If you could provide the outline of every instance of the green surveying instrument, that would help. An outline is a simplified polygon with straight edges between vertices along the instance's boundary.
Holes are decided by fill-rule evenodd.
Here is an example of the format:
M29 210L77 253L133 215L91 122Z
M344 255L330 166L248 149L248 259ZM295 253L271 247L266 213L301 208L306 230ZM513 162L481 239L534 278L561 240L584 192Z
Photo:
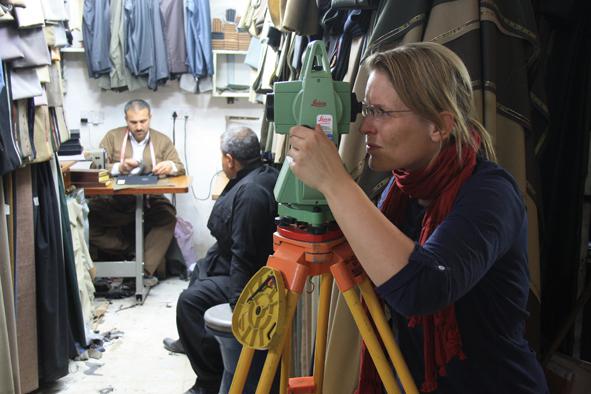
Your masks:
M419 394L395 340L380 303L370 282L341 231L336 225L324 196L316 190L306 186L292 173L287 160L283 165L274 191L280 217L276 232L273 237L274 251L266 263L250 280L242 291L232 314L232 333L243 346L228 394L266 394L270 392L279 363L281 362L280 393L322 394L327 347L328 317L330 307L333 279L343 296L369 352L387 393L399 394L401 386L406 394ZM290 127L297 125L319 126L338 147L341 134L348 133L349 125L360 111L360 106L348 83L332 80L326 50L322 41L313 41L306 49L300 80L274 83L274 94L268 95L266 113L269 120L275 122L275 132L288 135ZM321 276L314 347L313 376L290 377L291 333L295 312L307 280L313 276ZM267 351L264 365L260 368L260 378L251 366L255 349ZM367 311L361 305L359 294L367 304Z
M351 89L350 82L333 81L328 62L325 46L322 41L312 41L306 49L300 80L274 83L274 93L267 96L266 118L275 123L275 131L280 134L288 134L291 127L297 125L304 125L313 128L318 124L331 140L338 146L341 135L348 132L349 125L360 111L360 105ZM279 216L286 220L308 223L311 232L323 231L324 226L334 219L322 194L316 190L305 185L292 174L288 159L283 164L274 192L279 206Z

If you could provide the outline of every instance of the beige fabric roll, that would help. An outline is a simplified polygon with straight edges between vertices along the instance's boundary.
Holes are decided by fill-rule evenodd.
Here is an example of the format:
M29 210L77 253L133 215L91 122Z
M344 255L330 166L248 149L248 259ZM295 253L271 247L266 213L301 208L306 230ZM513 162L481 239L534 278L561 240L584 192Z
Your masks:
M0 224L0 268L0 305L1 309L0 324L0 358L2 365L0 376L4 374L1 385L6 387L0 387L10 393L20 393L20 384L19 363L17 343L16 318L15 309L11 264L11 260L9 252L9 234L6 221L1 219ZM0 182L0 208L5 206L3 182ZM13 213L12 211L10 215L11 221Z
M50 132L51 132L50 127L49 110L47 106L35 106L34 129L34 143L36 152L36 156L31 162L36 163L48 161L53 156L53 149L51 141Z
M29 132L29 126L27 118L27 99L16 101L17 111L17 137L18 145L20 149L21 157L26 161L31 160L33 156L33 152L30 139Z
M38 77L40 82L41 83L46 84L44 83L49 83L51 80L49 66L41 66L35 68Z
M17 287L16 302L18 342L19 366L21 385L21 392L28 393L38 389L38 361L36 303L36 286L29 285L36 282L35 265L35 251L31 246L34 242L33 204L17 204L17 210L16 215L18 223L16 230L16 255L19 256L16 262L17 276ZM26 166L16 170L16 194L24 201L32 201L32 191L31 166Z

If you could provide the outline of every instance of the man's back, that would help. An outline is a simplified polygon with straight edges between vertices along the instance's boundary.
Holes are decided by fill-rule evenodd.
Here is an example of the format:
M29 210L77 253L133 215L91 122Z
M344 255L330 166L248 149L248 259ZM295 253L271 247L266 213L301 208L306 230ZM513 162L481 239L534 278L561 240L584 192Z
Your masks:
M212 210L208 223L211 234L216 238L216 244L209 250L204 263L200 268L200 278L223 275L231 277L229 293L229 300L232 305L237 299L243 287L250 278L258 269L266 264L267 257L273 252L273 246L272 235L275 230L274 218L277 214L277 204L273 194L273 190L278 174L275 168L258 163L254 166L248 167L240 171L236 178L232 179L226 187Z

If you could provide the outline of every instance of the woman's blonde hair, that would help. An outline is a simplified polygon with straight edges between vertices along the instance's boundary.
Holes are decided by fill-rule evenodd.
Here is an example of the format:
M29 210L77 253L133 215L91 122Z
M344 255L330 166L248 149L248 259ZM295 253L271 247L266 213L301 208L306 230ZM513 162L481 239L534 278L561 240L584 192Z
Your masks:
M444 111L448 111L453 115L455 123L452 132L459 157L464 144L477 148L477 142L471 132L472 130L480 135L480 150L488 160L496 161L496 157L490 135L482 125L473 116L473 93L470 76L462 60L452 51L442 45L432 42L419 42L404 45L387 51L373 54L366 60L366 66L371 70L378 70L384 72L388 77L399 97L413 112L427 120L432 122L439 128L443 128L443 123L439 114Z

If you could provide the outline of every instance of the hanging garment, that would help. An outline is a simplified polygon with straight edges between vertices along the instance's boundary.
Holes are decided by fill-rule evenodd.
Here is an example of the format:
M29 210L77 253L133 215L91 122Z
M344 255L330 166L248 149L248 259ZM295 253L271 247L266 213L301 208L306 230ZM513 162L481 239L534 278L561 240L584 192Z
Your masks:
M111 68L109 57L109 44L110 40L109 17L109 0L98 0L96 1L86 0L84 4L83 19L83 40L87 62L89 77L94 78L98 78L102 75L110 73Z
M61 65L59 61L54 61L49 68L50 81L45 86L47 97L47 103L49 107L59 107L63 106L63 96L64 96L62 79L61 74Z
M62 23L60 22L55 24L46 24L43 28L47 43L49 47L56 48L60 48L64 47L68 45L65 29Z
M41 96L43 93L43 89L35 68L24 68L22 69L13 69L11 76L12 95L14 100L18 100L30 98L37 96Z
M194 76L199 78L213 75L213 54L211 44L211 21L209 1L203 0L186 0L185 10L186 16L185 32L186 38L187 63L189 70Z
M34 68L36 72L39 79L40 83L45 84L50 82L51 76L50 78L49 66L40 66Z
M344 26L343 31L338 41L336 55L336 63L332 72L334 80L342 81L347 72L349 61L349 56L353 39L365 35L368 29L371 15L371 10L351 10L348 13Z
M75 198L67 198L68 215L72 234L72 242L75 259L77 281L79 289L79 295L84 322L84 326L89 330L91 329L91 323L93 316L93 306L95 289L91 275L94 270L94 264L91 258L85 238L84 233L84 209L88 210L88 207L83 207Z
M7 386L8 392L20 393L20 381L17 342L15 305L13 287L13 276L11 264L12 260L10 254L12 240L10 236L10 229L7 225L6 220L0 220L0 282L3 314L4 318L0 322L0 359L8 358L8 362L1 365L8 367L6 375L12 379L7 382L0 383ZM6 207L4 181L10 179L0 178L0 207ZM9 219L13 220L13 213L10 211Z
M48 106L39 106L34 109L33 127L34 137L35 156L32 162L37 163L43 162L49 160L53 154L53 146L51 140L51 129L49 111Z
M8 28L6 32L9 40L13 42L9 45L16 45L23 54L25 56L21 59L16 59L11 62L11 66L14 68L25 68L39 66L50 65L50 60L49 51L42 28L35 28L23 30L17 30L13 28Z
M71 133L67 125L65 118L64 108L62 106L53 108L56 124L57 130L59 131L60 139L60 145L67 141L71 139Z
M15 124L16 128L15 133L20 150L22 159L24 162L33 160L34 154L30 137L30 127L28 117L28 111L30 99L23 99L15 102L16 106L15 114L17 120Z
M73 246L73 236L71 230L70 221L62 175L56 155L54 155L50 163L53 176L56 186L57 197L60 210L59 211L61 219L61 231L63 247L64 264L65 272L64 270L66 288L68 312L68 319L71 333L75 342L81 345L89 343L86 338L85 326L80 296L80 289L78 283L78 277ZM74 353L78 352L74 349Z
M18 340L19 366L21 385L21 391L25 393L34 392L38 387L37 319L36 286L30 284L36 284L35 265L33 209L31 170L30 165L16 170L15 175L15 193L18 197L19 202L16 207L16 219L18 223L15 236L16 285L15 290Z
M14 382L11 359L10 358L10 346L8 334L8 322L4 299L2 291L3 289L2 283L0 281L0 363L3 367L0 370L0 392L10 394L16 394ZM0 244L0 250L7 250L7 245ZM0 261L9 261L2 258ZM2 188L0 184L0 192L2 192ZM3 228L0 228L0 232L2 232Z
M1 3L0 4L0 23L12 23L14 20L14 18L11 12L12 12L13 7L9 5L5 5Z
M292 31L300 35L313 35L318 32L319 24L319 10L315 0L283 0L281 6L281 30Z
M185 40L184 23L183 0L161 0L160 8L163 18L164 34L168 64L169 74L182 74L188 71L187 65L186 38Z
M6 61L10 61L24 58L24 53L17 43L16 40L19 38L15 38L14 30L13 26L0 24L0 41L2 44L0 47L0 60Z
M109 52L112 68L110 74L98 80L98 86L103 89L107 90L111 89L116 90L122 90L126 89L133 91L147 86L147 82L146 78L133 76L125 64L125 49L126 43L124 17L124 0L111 0L110 5L110 10L111 16L110 23L111 35Z
M9 80L4 79L7 75L4 69L4 64L0 60L0 148L0 175L3 175L14 170L20 166L22 162L20 153L16 142L14 138L12 127L12 106L11 108L12 99L9 95L10 87Z
M83 24L83 18L84 0L65 0L66 6L66 13L68 17L68 26L71 31L76 31L81 32Z
M41 0L27 0L27 7L23 8L19 7L15 8L16 19L17 19L19 29L25 29L39 27L43 26L45 22Z
M75 355L75 347L69 324L68 305L66 283L59 210L50 164L46 162L32 165L35 236L35 256L37 299L39 374L40 381L45 382L54 381L68 374L68 367L69 357Z
M63 21L67 20L67 16L65 6L63 0L41 0L42 7L44 15L46 21L51 22Z
M165 83L169 76L161 14L158 0L149 0L142 2L135 2L131 0L124 0L124 23L126 35L125 62L132 74L136 76L147 75L149 89L156 90L159 85Z

